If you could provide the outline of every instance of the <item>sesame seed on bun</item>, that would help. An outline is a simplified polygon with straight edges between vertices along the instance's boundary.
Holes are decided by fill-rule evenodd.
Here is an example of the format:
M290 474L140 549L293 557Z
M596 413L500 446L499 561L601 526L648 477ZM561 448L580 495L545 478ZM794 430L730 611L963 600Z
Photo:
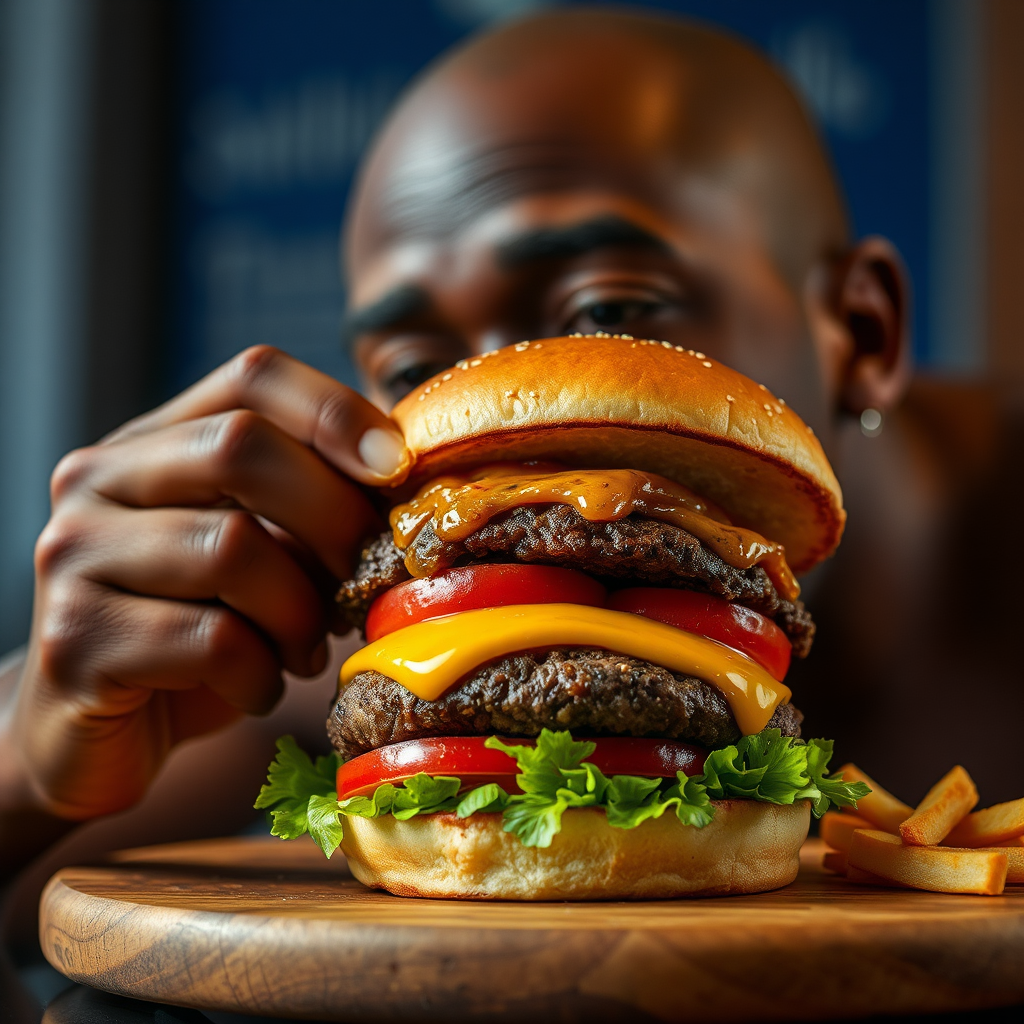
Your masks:
M462 361L423 384L399 402L392 413L417 461L410 478L414 485L460 467L502 460L554 459L579 467L638 469L657 473L684 485L723 508L735 522L785 546L788 563L795 572L805 572L832 553L840 541L845 520L840 487L817 438L795 412L763 386L701 353L664 342L601 333L526 341Z

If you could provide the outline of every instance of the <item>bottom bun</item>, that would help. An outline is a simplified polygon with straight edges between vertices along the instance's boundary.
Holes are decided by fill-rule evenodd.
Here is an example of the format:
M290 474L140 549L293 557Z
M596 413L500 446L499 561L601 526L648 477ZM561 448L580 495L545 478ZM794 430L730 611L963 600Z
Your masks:
M548 848L525 847L516 837L503 831L501 814L477 814L463 820L450 813L426 815L401 822L389 814L375 819L347 818L342 849L356 878L368 886L407 896L520 900L576 900L662 898L753 893L778 888L795 880L799 865L799 850L808 833L810 806L806 800L788 807L747 800L714 801L715 817L703 830L682 824L671 812L628 830L610 827L602 810L586 808L568 810L562 818L562 829Z

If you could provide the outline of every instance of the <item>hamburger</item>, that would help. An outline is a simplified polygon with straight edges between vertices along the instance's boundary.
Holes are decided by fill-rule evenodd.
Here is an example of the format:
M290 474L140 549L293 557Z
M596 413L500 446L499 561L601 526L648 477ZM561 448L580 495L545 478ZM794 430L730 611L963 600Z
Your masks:
M334 752L313 762L285 736L256 805L272 811L274 834L290 839L308 832L329 857L340 845L356 878L402 895L510 899L652 898L765 891L792 882L811 815L855 803L868 789L827 774L831 742L801 739L801 716L784 681L791 658L808 655L815 630L795 579L833 553L846 521L840 488L818 441L797 415L765 388L698 352L662 342L601 333L524 342L459 363L415 389L391 413L416 459L407 482L381 496L389 507L389 528L367 543L353 577L339 588L338 606L368 642L346 661L326 727Z

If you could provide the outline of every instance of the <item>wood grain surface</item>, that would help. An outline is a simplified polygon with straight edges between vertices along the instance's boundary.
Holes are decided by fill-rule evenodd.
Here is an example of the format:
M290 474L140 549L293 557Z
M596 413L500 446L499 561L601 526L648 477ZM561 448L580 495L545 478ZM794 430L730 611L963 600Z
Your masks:
M820 871L821 845L809 841L797 883L773 893L701 900L579 904L459 902L400 898L367 890L348 875L339 857L329 865L310 842L235 838L122 852L103 865L65 868L50 881L40 904L40 936L48 960L68 977L113 993L199 1008L339 1021L494 1019L731 1021L846 1018L882 1013L939 1012L1024 1003L1024 887L1014 887L1001 897L953 896L856 886Z

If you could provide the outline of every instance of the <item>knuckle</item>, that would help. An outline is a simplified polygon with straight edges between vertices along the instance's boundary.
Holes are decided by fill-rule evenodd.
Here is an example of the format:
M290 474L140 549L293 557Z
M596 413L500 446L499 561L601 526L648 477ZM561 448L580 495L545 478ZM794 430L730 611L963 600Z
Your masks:
M355 443L354 432L353 393L342 387L333 389L321 399L316 415L312 446L319 447L321 442L327 439L335 441L341 439Z
M68 586L47 595L45 606L37 625L35 640L40 668L46 677L58 681L72 680L83 675L92 650L103 643L107 632L103 622L104 614L101 610L102 605L78 586Z
M65 515L52 517L37 539L34 551L34 564L37 577L41 579L48 579L54 576L78 555L84 543L86 532L82 525L75 522Z
M267 435L265 421L259 414L247 409L238 409L214 417L209 425L207 443L221 473L229 478L260 461L266 451Z
M263 381L274 373L282 360L287 357L281 350L269 345L255 345L244 350L232 359L231 366L236 384L244 395L259 389Z
M203 532L201 540L204 558L217 576L236 576L251 566L258 556L257 546L258 542L257 532L260 528L248 513L240 511L228 511L217 516Z
M183 611L183 629L187 642L200 659L217 670L236 664L246 642L245 628L237 618L225 608L189 604Z
M55 503L80 486L92 470L96 456L96 448L89 447L75 450L67 454L60 460L52 473L50 483L51 499Z

